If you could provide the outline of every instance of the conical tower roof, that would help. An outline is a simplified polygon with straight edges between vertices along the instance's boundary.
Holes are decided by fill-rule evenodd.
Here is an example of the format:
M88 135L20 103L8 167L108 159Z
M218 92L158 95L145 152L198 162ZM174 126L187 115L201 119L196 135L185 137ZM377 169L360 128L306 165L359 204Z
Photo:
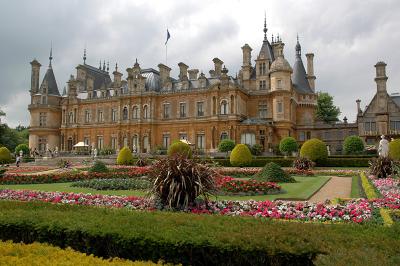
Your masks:
M296 52L296 56L295 61L293 68L292 81L294 87L296 91L303 93L313 93L312 89L311 89L308 81L306 72L301 56L301 47L298 38L297 39L297 43L295 48Z

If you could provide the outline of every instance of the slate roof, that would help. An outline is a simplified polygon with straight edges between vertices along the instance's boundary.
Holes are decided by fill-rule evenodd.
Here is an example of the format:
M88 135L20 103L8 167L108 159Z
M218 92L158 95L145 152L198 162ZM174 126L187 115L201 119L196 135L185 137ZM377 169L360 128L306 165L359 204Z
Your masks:
M259 53L259 58L263 53L264 55L264 59L268 59L271 63L272 62L275 60L275 56L274 56L272 48L268 40L266 39L264 39L262 46Z
M310 87L309 83L307 79L307 75L302 61L301 54L301 47L299 43L300 42L297 42L296 47L296 55L295 62L293 66L292 82L295 90L301 93L313 93L312 89Z
M400 95L391 95L390 97L397 106L400 107Z
M102 88L104 85L104 88L108 88L112 82L108 72L92 66L85 64L84 65L80 65L76 68L82 68L86 70L87 75L90 75L94 80L93 86L93 90L98 90ZM87 90L86 85L85 83L85 90Z
M44 83L47 82L47 88L48 94L60 96L60 95L55 77L52 67L50 66L47 70L42 82L41 87L41 89L43 85L44 87Z

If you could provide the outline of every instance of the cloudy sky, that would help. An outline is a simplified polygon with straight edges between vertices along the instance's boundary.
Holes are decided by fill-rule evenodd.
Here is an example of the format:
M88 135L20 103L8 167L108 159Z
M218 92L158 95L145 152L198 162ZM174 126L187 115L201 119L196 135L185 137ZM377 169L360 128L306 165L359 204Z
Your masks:
M224 1L208 0L171 1L135 0L94 0L90 1L66 0L23 0L3 1L0 11L0 49L0 108L7 113L6 120L10 126L30 124L28 111L30 79L30 61L35 58L42 63L41 80L48 65L50 43L53 43L53 66L60 92L71 74L75 74L77 64L82 63L83 48L87 47L87 63L98 67L99 60L108 60L113 67L117 61L126 76L125 69L133 65L136 57L143 68L152 67L156 69L159 62L165 63L165 51L166 27L171 32L171 38L168 44L168 65L173 68L172 75L176 76L179 62L184 62L192 68L198 68L206 73L213 68L212 58L217 57L224 61L229 73L234 76L241 66L242 55L240 47L247 42L253 49L253 60L262 45L264 9L267 15L268 37L279 34L285 43L285 57L293 64L296 33L299 33L303 53L315 52L316 88L333 94L335 103L342 109L341 119L345 114L352 122L355 118L356 99L361 99L363 107L369 102L376 90L374 79L374 64L381 59L387 63L389 93L400 92L400 0L280 0L258 1L228 0Z

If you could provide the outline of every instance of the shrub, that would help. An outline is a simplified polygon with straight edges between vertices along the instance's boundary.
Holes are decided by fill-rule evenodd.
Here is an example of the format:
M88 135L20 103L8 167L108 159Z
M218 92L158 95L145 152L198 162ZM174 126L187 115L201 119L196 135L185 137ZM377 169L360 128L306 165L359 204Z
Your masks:
M253 179L264 182L295 182L295 179L292 177L281 168L278 164L271 162L264 166L262 170L253 176Z
M28 156L30 155L30 151L28 145L24 144L18 144L20 145L16 146L15 150L15 154L16 156L19 155L19 154L22 149L23 153L23 156Z
M229 139L224 139L219 143L218 148L218 150L221 152L228 152L233 150L235 146L235 142L233 140Z
M0 164L7 164L11 162L11 160L12 160L10 151L5 147L1 147L0 150Z
M168 156L172 156L179 155L185 156L187 158L191 158L192 156L192 151L189 145L181 141L175 141L174 143L170 145L167 152Z
M252 155L248 147L244 144L237 144L230 154L230 162L232 166L241 166L239 167L247 166L251 163L252 159Z
M377 157L379 158L374 158L368 163L370 163L370 167L369 169L371 174L378 178L385 178L390 176L395 173L394 172L395 163L391 158L387 157Z
M389 157L393 159L394 160L400 160L400 139L398 139L391 141L389 144Z
M135 166L142 167L147 166L149 163L147 159L143 157L139 156L138 156L137 160L135 164L137 165Z
M317 164L327 160L328 154L326 144L322 141L318 139L314 138L307 141L303 144L300 151L300 155L301 157L305 157L317 163Z
M259 144L253 144L255 145L251 146L250 150L253 155L258 156L262 154L263 150L263 146Z
M298 150L298 144L296 140L292 137L285 137L287 138L283 138L280 142L279 147L280 152L287 155L291 155L293 152L297 152Z
M116 153L116 150L111 148L106 148L108 147L101 149L100 148L99 155L105 156L106 155L111 155Z
M97 162L96 160L94 164L89 170L89 172L94 173L92 172L97 173L107 173L109 170L106 166L104 162L97 160Z
M310 159L303 157L298 157L300 158L296 158L293 162L293 167L297 169L298 170L308 170L312 168L314 164Z
M117 159L117 164L122 165L132 165L134 161L133 158L131 151L128 147L123 147L119 152Z
M211 169L204 165L199 164L183 155L176 155L178 156L167 157L159 160L153 165L148 175L153 184L151 192L164 206L168 206L170 208L187 208L189 204L193 204L196 198L201 195L207 200L209 194L215 192L215 185L213 177L214 173Z
M84 180L73 183L71 186L75 187L79 187L90 188L98 190L126 190L143 189L147 189L151 187L151 183L147 180L143 179L127 178L115 178L113 179L98 179Z
M363 152L364 150L364 143L362 139L358 136L354 135L353 136L349 136L345 138L343 145L343 149L346 155L347 154L359 154Z

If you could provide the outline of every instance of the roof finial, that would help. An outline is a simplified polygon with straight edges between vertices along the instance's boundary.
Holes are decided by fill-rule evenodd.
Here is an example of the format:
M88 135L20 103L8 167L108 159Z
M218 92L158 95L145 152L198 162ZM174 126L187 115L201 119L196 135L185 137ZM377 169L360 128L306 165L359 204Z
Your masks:
M109 72L109 60L107 63L107 72Z
M85 44L84 51L83 60L84 66L86 63L86 42Z
M106 68L105 64L105 60L103 60L103 70L104 72Z
M274 35L272 33L272 43L274 43Z
M267 32L268 28L267 30L266 17L266 11L263 13L265 13L264 16L264 30L263 28L264 36L264 41L268 40L267 39L267 34L266 36Z
M297 43L295 47L296 52L296 56L299 57L301 56L301 46L299 42L299 36L297 33Z
M49 66L51 69L52 65L52 58L53 60L52 53L52 43L51 41L51 46L49 60Z
M115 67L115 71L118 72L118 66L116 61Z
M99 62L99 70L101 70L101 59Z

